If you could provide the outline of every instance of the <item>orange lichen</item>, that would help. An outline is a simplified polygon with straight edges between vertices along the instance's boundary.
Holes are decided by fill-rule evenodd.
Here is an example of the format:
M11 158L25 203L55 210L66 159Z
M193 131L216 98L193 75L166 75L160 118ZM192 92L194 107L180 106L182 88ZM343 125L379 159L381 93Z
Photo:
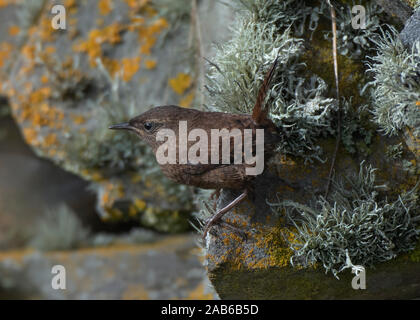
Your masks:
M132 58L123 58L121 62L122 63L122 67L123 73L122 79L127 82L131 80L132 78L140 68L140 64L141 58L139 57L136 57Z
M41 77L41 83L45 84L48 83L49 79L48 80L48 76L44 75Z
M77 4L76 1L77 0L65 0L64 5L67 8L75 8Z
M39 144L37 140L37 137L38 135L36 130L32 128L24 128L23 131L23 136L26 142L30 145L31 145L35 146Z
M29 101L33 104L37 104L44 101L45 100L51 95L51 88L47 87L45 87L35 91L30 94Z
M47 55L51 55L56 52L56 48L53 46L49 46L45 47L44 53Z
M187 95L180 100L179 105L182 107L188 108L191 107L193 101L194 101L195 94L196 93L192 92L191 93Z
M22 53L25 57L26 59L30 60L30 61L34 59L35 55L35 46L31 45L24 45L22 48Z
M116 183L106 182L105 181L103 190L101 193L100 200L102 207L110 209L108 211L114 215L119 215L119 214L123 215L121 211L117 209L113 209L112 206L117 199L121 199L124 195L124 188L122 184L120 183Z
M14 1L10 0L0 0L0 8L7 6L14 3Z
M72 115L71 117L74 123L78 125L84 124L86 122L86 118L84 116L80 115Z
M98 3L98 8L101 15L108 15L112 10L112 4L111 0L100 0Z
M182 95L191 85L192 81L191 77L187 74L183 73L179 73L177 77L169 79L169 84L170 86L177 94Z
M139 11L142 8L150 1L148 0L125 0L126 4L135 12Z
M124 28L119 23L114 23L102 29L95 29L91 30L88 36L88 39L79 43L75 45L73 49L78 52L84 52L89 56L89 60L92 67L96 67L96 58L100 58L102 55L102 50L101 46L105 43L116 44L121 42L120 34Z
M3 67L5 61L9 58L12 51L14 47L10 43L4 42L3 41L0 45L0 68Z
M142 24L139 28L139 40L141 44L140 51L141 54L149 55L151 54L151 50L155 44L157 40L157 35L164 29L168 27L168 23L166 19L162 18L157 19L149 25L143 26Z
M119 72L121 68L120 67L119 61L115 59L112 59L104 57L102 63L103 61L104 66L112 77L113 77Z
M154 69L156 67L157 63L155 60L149 60L149 59L145 61L145 65L146 69Z
M46 136L45 135L44 141L44 145L48 147L53 146L58 144L57 134L51 133Z
M19 35L20 29L18 26L14 25L12 26L10 26L8 31L10 36L16 36L18 33Z
M55 34L56 31L52 26L50 17L47 16L40 19L39 28L38 28L40 35L40 39L44 42L51 42L55 40L56 32Z
M191 300L213 300L214 298L213 294L209 292L210 293L206 293L205 291L206 289L203 283L200 283L195 289L191 291L186 299Z

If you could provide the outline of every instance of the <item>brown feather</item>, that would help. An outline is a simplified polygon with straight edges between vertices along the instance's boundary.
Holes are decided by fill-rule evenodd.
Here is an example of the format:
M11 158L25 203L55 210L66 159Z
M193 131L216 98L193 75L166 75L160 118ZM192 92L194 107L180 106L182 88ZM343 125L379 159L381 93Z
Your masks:
M263 82L259 90L255 105L253 109L252 117L256 124L262 124L266 121L269 109L265 105L265 99L271 82L274 75L275 71L278 61L278 56L274 62L270 69L267 73Z

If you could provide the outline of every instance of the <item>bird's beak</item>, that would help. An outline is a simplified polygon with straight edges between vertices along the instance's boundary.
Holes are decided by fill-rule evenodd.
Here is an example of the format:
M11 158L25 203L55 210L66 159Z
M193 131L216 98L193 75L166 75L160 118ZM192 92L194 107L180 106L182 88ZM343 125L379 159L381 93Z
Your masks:
M115 130L132 130L136 129L127 122L126 122L124 123L123 123L112 125L108 128L110 129Z

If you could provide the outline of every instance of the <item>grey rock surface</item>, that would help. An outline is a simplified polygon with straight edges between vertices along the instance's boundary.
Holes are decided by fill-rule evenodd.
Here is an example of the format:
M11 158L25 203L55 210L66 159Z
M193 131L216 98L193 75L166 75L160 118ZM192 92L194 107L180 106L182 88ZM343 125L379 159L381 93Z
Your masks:
M411 48L415 42L420 41L420 8L418 8L414 13L407 21L405 24L404 29L401 31L400 36L401 40L405 46L411 49Z
M191 235L182 236L169 236L162 240L150 244L136 245L125 245L100 248L90 248L72 251L66 251L43 253L36 251L24 251L4 252L0 253L0 298L39 299L127 299L131 300L154 299L211 299L216 298L214 292L210 286L199 258L195 243L196 237ZM66 282L66 290L53 289L51 284L54 276L51 268L56 265L61 265L65 268Z

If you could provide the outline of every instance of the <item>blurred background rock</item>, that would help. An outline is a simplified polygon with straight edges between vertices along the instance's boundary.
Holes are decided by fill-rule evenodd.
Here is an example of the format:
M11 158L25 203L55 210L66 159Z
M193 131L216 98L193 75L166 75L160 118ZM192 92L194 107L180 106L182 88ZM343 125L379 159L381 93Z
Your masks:
M189 221L193 210L193 189L172 183L162 175L151 152L136 137L108 131L109 124L123 121L156 105L173 104L189 107L201 99L204 79L202 53L209 58L212 54L212 43L230 36L226 26L231 19L231 10L216 1L125 0L61 1L40 0L28 1L1 0L0 5L0 247L0 298L102 299L211 298L215 296L207 280ZM69 289L61 292L50 289L51 266L62 263L67 269ZM51 7L61 3L66 10L66 30L53 30ZM198 21L199 14L207 16L204 21Z

